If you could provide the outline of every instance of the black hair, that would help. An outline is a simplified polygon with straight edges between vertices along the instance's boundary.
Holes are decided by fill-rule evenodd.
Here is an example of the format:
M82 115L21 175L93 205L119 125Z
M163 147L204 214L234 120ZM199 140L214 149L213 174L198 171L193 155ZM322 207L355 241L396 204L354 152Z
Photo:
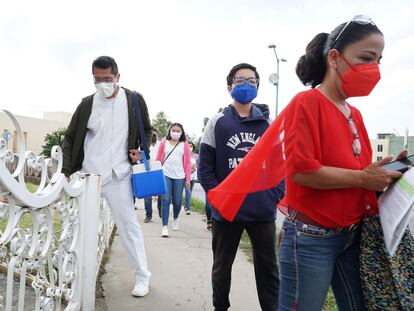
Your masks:
M304 85L314 88L322 82L325 76L327 69L327 65L326 58L329 51L334 48L343 54L344 49L351 44L362 40L372 34L377 33L383 35L376 25L368 24L363 25L353 21L349 23L343 23L336 27L330 34L326 33L320 33L313 38L307 46L305 55L300 57L296 67L296 74ZM340 32L341 34L336 42L336 40ZM342 33L343 27L347 27Z
M171 137L170 132L173 126L176 126L181 128L182 133L179 139L180 142L185 141L186 141L186 137L185 132L183 126L179 123L172 123L169 128L166 136L166 140L171 140Z
M193 149L194 152L196 148L196 147L194 143L190 141L188 141L189 145L191 145Z
M260 77L255 67L247 63L241 63L237 65L236 65L232 68L227 76L227 86L231 86L233 82L233 80L237 71L241 69L249 69L253 71L254 71L256 79L260 79Z
M112 75L113 73L116 77L118 74L118 68L117 64L113 58L109 56L100 56L94 60L92 64L92 73L94 72L94 68L106 69L110 67L111 69Z
M158 135L158 130L156 128L152 128L151 131L153 131L157 133Z

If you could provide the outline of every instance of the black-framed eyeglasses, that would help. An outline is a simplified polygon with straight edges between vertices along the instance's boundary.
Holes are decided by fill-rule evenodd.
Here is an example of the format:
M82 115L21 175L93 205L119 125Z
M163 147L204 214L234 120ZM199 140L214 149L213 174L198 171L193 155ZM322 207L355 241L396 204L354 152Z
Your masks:
M375 24L370 17L369 17L365 15L357 15L352 18L354 19L349 20L342 29L336 37L332 44L330 49L332 49L335 45L341 36L350 24L351 22L355 22L361 25L365 25L370 24L374 26L375 26Z
M94 75L93 80L95 84L104 83L111 83L115 81L116 77L117 76L111 77L95 77Z
M233 84L237 85L238 86L244 85L247 81L251 86L258 86L260 81L259 80L258 78L252 78L254 77L249 78L239 77L234 77L233 80Z
M350 127L351 131L354 136L354 139L352 145L353 152L355 156L359 156L361 153L361 145L357 128L355 123L351 117L349 118L348 119L348 123Z

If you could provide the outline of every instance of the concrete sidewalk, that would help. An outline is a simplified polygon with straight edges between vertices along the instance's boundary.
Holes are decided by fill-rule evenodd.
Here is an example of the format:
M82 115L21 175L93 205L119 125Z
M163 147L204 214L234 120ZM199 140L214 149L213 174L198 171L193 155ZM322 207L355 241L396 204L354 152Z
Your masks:
M137 215L145 237L145 243L149 268L152 273L149 295L143 298L134 298L131 294L134 283L134 276L130 267L118 236L115 236L109 260L106 266L106 272L102 277L102 282L107 310L171 311L177 310L184 311L212 310L211 269L212 264L211 233L207 230L201 214L193 213L187 216L182 209L179 219L180 223L179 231L172 231L171 226L169 230L170 238L161 238L161 224L155 204L153 219L149 224L142 223L146 213L143 208L143 199L137 203L138 208ZM249 263L243 251L239 250L233 267L232 286L230 296L231 310L240 311L253 311L260 310L255 284L253 265Z

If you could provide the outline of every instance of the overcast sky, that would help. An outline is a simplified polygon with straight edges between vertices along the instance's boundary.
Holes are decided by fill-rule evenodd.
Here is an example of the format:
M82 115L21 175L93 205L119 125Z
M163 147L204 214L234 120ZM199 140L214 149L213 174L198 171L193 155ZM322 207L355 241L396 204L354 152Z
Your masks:
M110 55L117 61L121 76L120 85L139 91L145 96L152 119L162 109L173 122L181 122L189 133L200 136L203 118L213 116L218 109L232 103L226 88L226 76L233 65L246 61L257 67L261 78L259 94L256 101L270 105L272 117L275 112L275 88L268 80L269 75L276 70L276 59L268 44L276 44L279 57L289 61L280 65L279 111L286 106L294 95L305 88L299 81L295 73L295 66L309 41L319 32L330 32L339 24L347 21L357 14L368 14L384 33L386 42L381 67L382 79L369 97L348 100L362 112L370 136L374 138L377 132L397 132L403 136L405 127L414 135L413 63L414 43L414 1L410 0L343 0L308 1L266 0L228 0L80 1L11 1L3 2L0 13L0 54L2 61L0 80L2 94L0 109L6 109L16 114L38 117L45 111L64 111L73 112L83 97L94 92L90 63L99 55Z

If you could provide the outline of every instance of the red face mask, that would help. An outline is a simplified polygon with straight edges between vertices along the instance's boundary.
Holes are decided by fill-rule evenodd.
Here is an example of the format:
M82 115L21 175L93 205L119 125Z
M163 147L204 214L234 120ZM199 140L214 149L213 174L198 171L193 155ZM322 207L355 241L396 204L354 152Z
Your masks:
M347 61L345 57L340 54L340 55L348 65L350 67L341 78L342 82L342 88L345 94L350 97L366 96L370 94L378 82L380 80L381 76L378 63L365 64L361 64L353 66Z

